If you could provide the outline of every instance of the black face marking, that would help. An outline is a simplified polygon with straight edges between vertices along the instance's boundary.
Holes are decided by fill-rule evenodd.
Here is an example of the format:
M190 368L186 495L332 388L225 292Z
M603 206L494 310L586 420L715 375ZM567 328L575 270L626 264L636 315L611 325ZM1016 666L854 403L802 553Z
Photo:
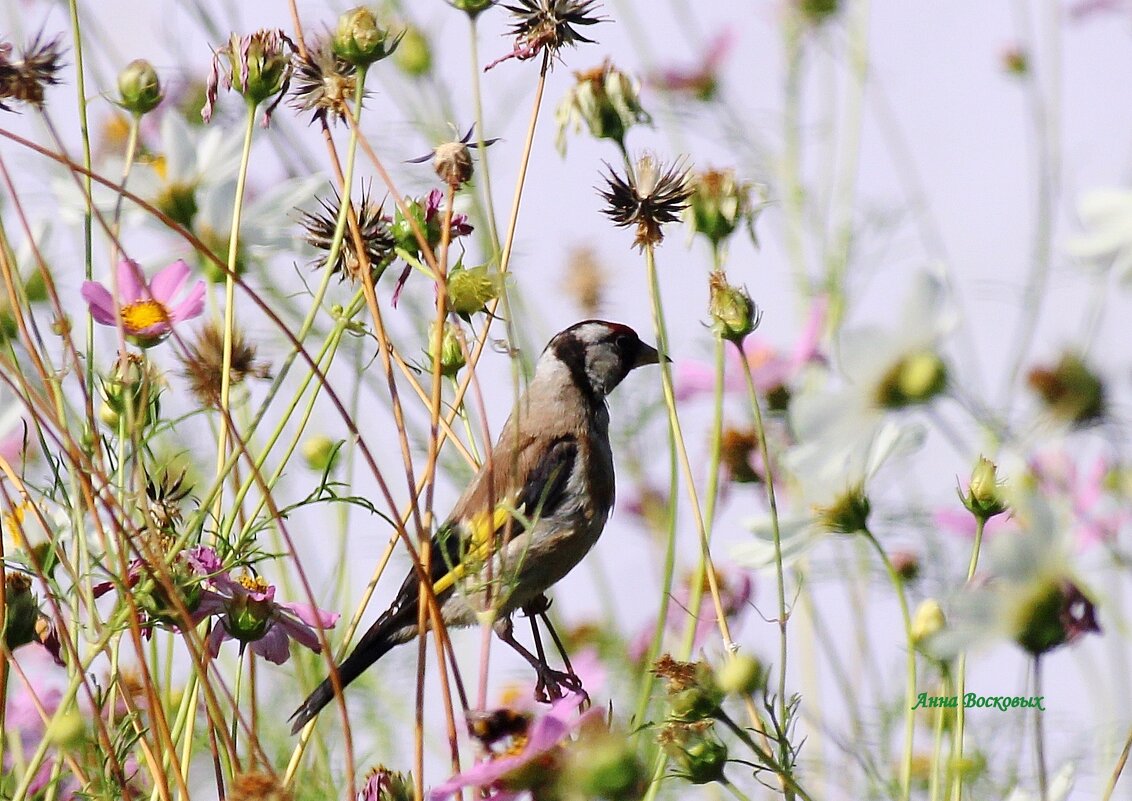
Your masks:
M552 345L554 354L563 365L568 369L573 383L590 405L598 405L601 401L596 392L586 371L586 344L574 334L571 329L555 338Z

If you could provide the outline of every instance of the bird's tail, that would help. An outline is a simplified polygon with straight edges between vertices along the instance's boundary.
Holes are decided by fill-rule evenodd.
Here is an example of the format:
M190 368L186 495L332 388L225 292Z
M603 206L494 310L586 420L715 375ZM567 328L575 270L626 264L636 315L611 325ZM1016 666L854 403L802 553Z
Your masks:
M391 614L394 610L390 610L376 621L361 639L355 649L338 667L337 672L340 686L343 690L365 670L395 646L409 639L413 634L406 631L399 619L401 615ZM335 698L334 687L329 676L313 691L292 715L290 719L293 723L291 734L296 734Z

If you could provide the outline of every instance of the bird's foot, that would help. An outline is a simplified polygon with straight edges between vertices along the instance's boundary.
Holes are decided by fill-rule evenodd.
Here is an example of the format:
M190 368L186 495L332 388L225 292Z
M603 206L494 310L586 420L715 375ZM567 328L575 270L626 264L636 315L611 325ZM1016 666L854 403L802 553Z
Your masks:
M542 703L552 703L565 697L569 693L579 697L579 708L588 708L591 704L590 699L582 684L581 680L575 673L559 671L544 665L538 668L538 678L534 692L535 699Z

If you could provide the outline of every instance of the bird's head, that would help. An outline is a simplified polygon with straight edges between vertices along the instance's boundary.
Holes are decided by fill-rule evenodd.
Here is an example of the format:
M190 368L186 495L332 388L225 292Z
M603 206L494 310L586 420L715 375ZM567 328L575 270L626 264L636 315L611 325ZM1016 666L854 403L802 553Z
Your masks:
M549 360L555 368L559 363L567 369L575 385L588 397L600 402L636 367L659 363L659 354L655 348L641 341L634 330L622 324L597 320L588 320L576 324L557 334L546 347L540 365Z

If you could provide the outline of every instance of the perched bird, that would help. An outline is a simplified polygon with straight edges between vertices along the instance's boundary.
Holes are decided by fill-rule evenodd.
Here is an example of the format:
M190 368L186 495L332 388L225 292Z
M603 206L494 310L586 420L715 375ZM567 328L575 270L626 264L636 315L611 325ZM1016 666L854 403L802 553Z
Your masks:
M447 627L476 625L478 610L495 609L496 633L535 666L542 687L566 678L524 648L513 638L511 615L522 608L545 611L543 593L577 565L599 538L614 504L615 485L606 396L636 367L658 363L658 350L642 342L629 326L591 319L574 325L556 335L541 354L532 380L505 425L494 448L432 540L430 564L432 587ZM409 572L390 607L375 621L337 670L342 689L391 649L418 636L419 575L415 569ZM330 678L324 680L292 715L295 734L335 697Z

